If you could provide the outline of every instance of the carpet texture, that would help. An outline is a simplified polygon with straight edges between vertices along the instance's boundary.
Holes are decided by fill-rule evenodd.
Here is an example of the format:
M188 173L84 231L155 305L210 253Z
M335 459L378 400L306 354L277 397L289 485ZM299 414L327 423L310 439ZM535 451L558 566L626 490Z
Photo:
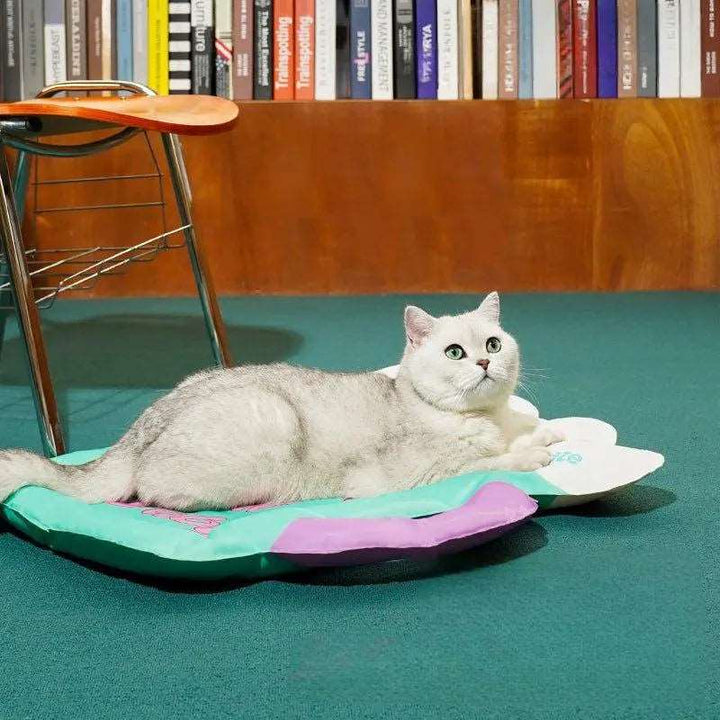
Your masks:
M17 536L0 520L0 719L249 718L476 718L493 719L720 718L718 564L719 558L720 294L662 294L614 295L508 295L503 298L504 325L519 338L527 368L525 395L539 404L544 416L590 415L615 424L622 444L664 452L667 465L635 488L587 506L540 516L513 534L478 549L432 563L401 562L354 569L328 570L263 582L195 586L126 577L60 557ZM43 317L49 352L71 450L112 444L142 409L187 374L209 363L209 352L197 305L192 299L61 302ZM394 363L403 349L402 308L412 301L437 314L470 309L478 298L463 296L349 298L227 298L222 303L236 360L248 362L286 361L332 369L366 369ZM0 363L0 446L40 447L19 339L11 323Z

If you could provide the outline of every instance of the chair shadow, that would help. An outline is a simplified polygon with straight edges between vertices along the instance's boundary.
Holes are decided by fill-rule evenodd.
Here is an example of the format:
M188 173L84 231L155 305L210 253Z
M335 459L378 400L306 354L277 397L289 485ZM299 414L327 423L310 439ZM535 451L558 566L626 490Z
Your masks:
M194 371L213 365L211 350L202 318L195 316L124 314L113 316L99 316L68 323L56 323L44 319L43 326L53 379L58 393L73 387L169 388ZM302 336L291 330L274 328L227 325L227 334L232 354L236 361L245 364L277 362L293 356L304 342ZM0 384L22 385L28 382L27 363L21 338L13 337L4 341L0 366Z
M463 573L485 567L507 563L535 552L547 545L547 533L541 525L531 521L512 532L478 547L432 560L396 560L358 566L306 569L294 574L252 579L234 578L215 580L196 580L153 577L120 570L62 553L56 553L67 560L108 577L123 580L172 594L215 594L239 590L266 581L281 582L297 585L322 586L366 586L413 581ZM51 550L16 530L0 514L0 534L6 532L45 551Z
M584 517L608 518L617 517L625 517L652 512L672 504L677 500L676 494L669 490L645 484L636 484L605 497L583 505L546 510L543 514L563 514Z

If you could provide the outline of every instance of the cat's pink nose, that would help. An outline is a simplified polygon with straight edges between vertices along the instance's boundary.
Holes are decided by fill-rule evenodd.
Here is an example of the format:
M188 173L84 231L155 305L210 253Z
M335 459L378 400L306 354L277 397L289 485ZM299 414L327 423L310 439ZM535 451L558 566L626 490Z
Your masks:
M489 359L482 359L477 361L477 365L481 366L486 371L489 365Z

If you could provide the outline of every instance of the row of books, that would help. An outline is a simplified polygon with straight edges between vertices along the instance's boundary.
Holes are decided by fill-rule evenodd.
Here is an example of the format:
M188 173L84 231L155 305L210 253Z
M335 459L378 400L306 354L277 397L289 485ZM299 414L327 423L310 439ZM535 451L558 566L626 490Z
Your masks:
M0 98L10 101L34 96L42 86L68 79L123 79L148 85L158 92L212 94L235 99L425 99L597 97L677 97L720 96L718 0L194 0L183 2L163 0L3 0L0 12Z

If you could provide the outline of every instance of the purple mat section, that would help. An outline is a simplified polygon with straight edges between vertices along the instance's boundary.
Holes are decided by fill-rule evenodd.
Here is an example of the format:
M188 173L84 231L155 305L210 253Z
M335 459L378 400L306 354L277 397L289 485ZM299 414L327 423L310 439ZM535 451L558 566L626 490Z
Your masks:
M538 506L536 501L514 486L500 482L492 482L482 487L463 505L450 511L419 519L398 517L373 519L357 518L301 518L290 523L273 545L272 552L304 567L351 565L403 558L420 559L432 558L476 546L504 534L534 514Z

